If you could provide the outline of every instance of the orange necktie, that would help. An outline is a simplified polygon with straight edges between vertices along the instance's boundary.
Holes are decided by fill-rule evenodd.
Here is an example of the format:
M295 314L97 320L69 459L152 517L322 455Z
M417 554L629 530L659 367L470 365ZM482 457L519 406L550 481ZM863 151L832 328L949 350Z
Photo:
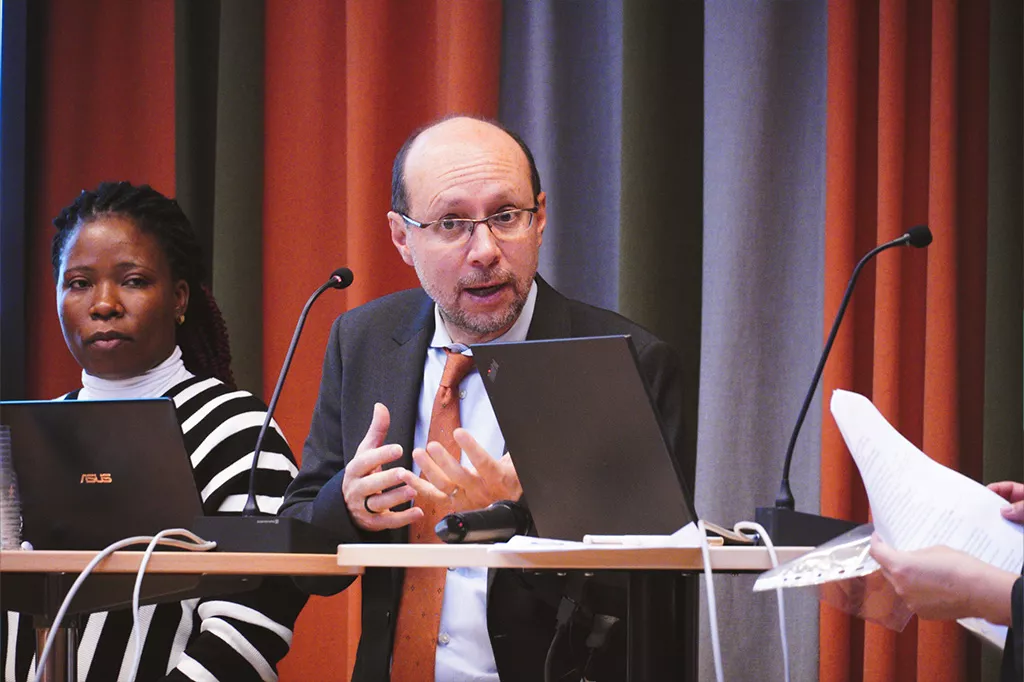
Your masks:
M436 648L446 576L446 568L406 568L398 616L392 657L391 682L426 682L434 680ZM427 441L438 441L454 457L461 458L461 451L453 437L454 430L460 426L458 387L474 366L472 357L446 349L447 359L432 409ZM439 543L433 528L443 517L454 510L451 504L437 504L425 500L421 505L424 511L424 517L410 526L410 543Z

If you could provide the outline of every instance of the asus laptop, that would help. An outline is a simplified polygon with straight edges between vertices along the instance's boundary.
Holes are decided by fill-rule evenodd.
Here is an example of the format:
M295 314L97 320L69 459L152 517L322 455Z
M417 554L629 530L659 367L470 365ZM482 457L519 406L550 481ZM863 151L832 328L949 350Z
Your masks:
M670 534L697 518L689 486L675 465L638 365L636 353L629 336L598 337L473 345L472 352L518 475L539 536L579 541L586 534Z
M18 486L23 521L22 538L38 550L99 550L111 543L130 536L151 535L168 528L188 528L204 513L172 400L165 398L138 400L86 401L73 400L0 402L0 424L9 426L11 453Z

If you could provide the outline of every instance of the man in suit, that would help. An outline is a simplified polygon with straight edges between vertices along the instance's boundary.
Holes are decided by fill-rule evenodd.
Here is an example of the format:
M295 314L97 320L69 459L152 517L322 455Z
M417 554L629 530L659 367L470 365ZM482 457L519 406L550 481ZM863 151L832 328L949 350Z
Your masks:
M389 226L392 241L406 263L416 269L422 288L389 295L341 315L334 323L324 363L321 386L298 477L288 491L280 513L297 516L334 532L345 542L437 542L430 530L439 514L482 507L501 499L520 500L522 490L478 373L449 374L474 343L621 334L632 334L642 371L666 428L666 436L692 488L695 462L685 443L681 367L675 351L645 330L617 314L565 298L537 276L539 251L547 224L546 199L532 155L522 139L495 123L453 116L413 133L395 157ZM544 678L545 657L554 637L561 578L479 569L441 569L437 587L423 587L423 569L368 569L363 577L362 630L353 679L357 682L432 680L538 681ZM590 627L581 623L553 652L555 679L581 679L624 680L624 627L614 627L605 647L595 654L584 643ZM316 578L299 581L310 592L333 595L352 579ZM436 606L420 608L420 600L436 592ZM454 411L457 421L445 428L434 428Z

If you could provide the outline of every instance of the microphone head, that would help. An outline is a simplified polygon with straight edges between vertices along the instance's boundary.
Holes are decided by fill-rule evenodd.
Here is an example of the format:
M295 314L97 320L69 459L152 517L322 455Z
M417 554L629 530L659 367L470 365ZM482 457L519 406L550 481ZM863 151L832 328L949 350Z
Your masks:
M908 239L907 244L912 247L917 248L924 248L931 244L933 239L930 229L925 225L918 225L909 229L905 234Z
M341 267L333 271L328 282L332 288L339 289L343 289L351 285L354 279L354 276L351 270L346 267Z

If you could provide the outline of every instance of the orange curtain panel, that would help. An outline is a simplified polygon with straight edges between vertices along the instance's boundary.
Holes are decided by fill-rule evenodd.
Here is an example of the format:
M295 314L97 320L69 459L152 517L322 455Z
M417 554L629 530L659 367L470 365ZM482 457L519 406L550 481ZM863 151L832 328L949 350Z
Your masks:
M869 512L860 479L828 411L828 396L838 387L867 394L886 417L904 435L937 461L978 479L981 471L987 197L987 153L988 3L947 0L880 0L864 2L835 1L829 3L827 121L825 319L830 324L856 260L874 245L894 239L915 224L929 224L935 239L930 248L883 253L869 268L853 299L853 323L842 328L825 374L822 446L822 513L867 522ZM902 634L856 620L822 604L819 679L841 682L962 681L976 668L978 649L956 624L912 621Z
M279 404L277 419L297 451L308 430L319 384L322 359L332 319L340 312L388 293L417 285L415 273L401 261L390 241L386 218L390 205L391 164L395 153L411 131L439 116L456 111L496 117L498 108L502 6L498 0L418 0L411 2L388 0L269 0L266 6L266 71L263 266L264 396L271 393L298 314L307 298L339 265L352 268L355 283L343 293L329 291L311 312ZM312 598L300 617L292 650L281 666L282 680L346 681L350 677L359 635L360 592L354 587L330 599Z
M60 209L72 201L80 191L109 179L127 179L137 183L145 182L170 195L174 195L174 5L169 2L144 3L106 0L84 3L73 0L53 0L47 5L40 53L44 55L38 76L41 117L29 123L29 143L33 160L26 179L30 198L26 206L30 217L28 311L26 386L28 396L41 399L55 397L80 385L80 369L66 349L57 319L49 244L55 230L50 222Z

